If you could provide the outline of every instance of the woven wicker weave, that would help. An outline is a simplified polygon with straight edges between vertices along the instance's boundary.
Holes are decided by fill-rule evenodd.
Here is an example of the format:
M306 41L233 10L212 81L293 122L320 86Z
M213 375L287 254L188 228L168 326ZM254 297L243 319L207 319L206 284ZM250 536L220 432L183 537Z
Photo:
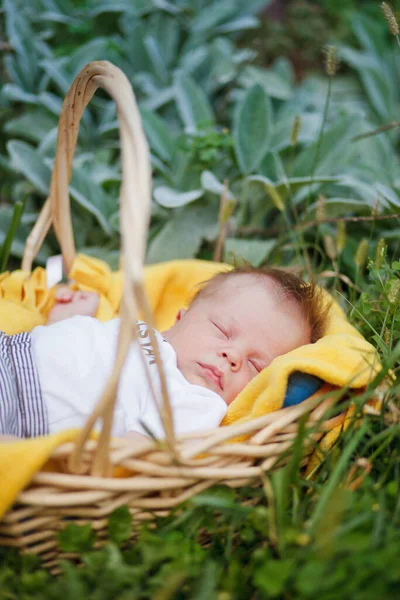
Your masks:
M297 434L299 418L306 414L311 429L304 447L304 463L325 432L343 423L345 413L324 421L324 416L335 400L327 385L317 394L297 406L286 408L244 423L216 429L196 435L195 441L188 435L174 439L170 407L164 385L160 413L165 431L165 441L156 445L152 440L135 443L125 439L110 439L110 435L116 388L123 362L136 328L131 326L140 310L151 325L152 319L143 290L143 263L151 197L151 169L148 149L131 86L121 70L106 62L94 62L86 66L77 76L66 97L60 118L57 150L49 197L27 242L22 268L30 271L33 260L52 222L59 241L67 271L75 257L68 190L72 162L82 113L98 87L103 87L116 102L120 124L123 179L121 190L121 230L124 282L124 289L121 312L122 323L115 368L110 381L95 411L82 431L76 444L65 444L54 451L52 457L53 470L38 472L0 524L0 544L17 547L23 551L42 555L45 565L53 569L59 558L65 555L58 548L57 533L67 522L92 523L100 544L106 537L107 516L120 505L128 505L136 521L167 514L174 506L217 483L235 487L258 482L265 473L286 463L289 459L291 446ZM88 437L97 418L102 418L102 429L97 441ZM119 476L111 477L112 470L120 466ZM159 355L155 357L162 377Z

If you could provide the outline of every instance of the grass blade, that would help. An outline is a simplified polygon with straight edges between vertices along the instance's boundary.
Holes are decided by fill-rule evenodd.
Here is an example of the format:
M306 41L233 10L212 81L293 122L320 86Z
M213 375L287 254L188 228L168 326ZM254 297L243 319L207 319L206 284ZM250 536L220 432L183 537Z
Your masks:
M319 500L315 508L310 524L310 529L313 533L321 518L323 518L325 511L330 501L332 494L336 491L342 476L350 460L353 453L366 432L366 424L363 424L355 434L344 449L340 458L329 479L325 484Z

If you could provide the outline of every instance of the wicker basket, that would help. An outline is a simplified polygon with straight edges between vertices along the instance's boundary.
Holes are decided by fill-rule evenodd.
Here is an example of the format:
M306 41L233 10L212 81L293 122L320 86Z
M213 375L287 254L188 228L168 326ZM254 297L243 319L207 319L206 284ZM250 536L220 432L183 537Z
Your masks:
M283 409L242 424L219 428L198 434L194 441L189 434L175 439L160 359L156 357L163 385L163 396L159 409L165 432L165 440L160 443L145 440L138 444L125 439L111 439L110 435L117 384L123 363L136 329L132 325L140 309L150 324L152 320L143 289L143 265L151 197L151 170L148 148L131 86L121 71L108 62L94 62L86 66L77 76L66 97L60 118L57 150L49 197L27 242L22 268L30 271L33 260L52 222L59 241L67 271L75 258L68 189L81 116L85 107L98 87L103 87L116 102L120 124L123 179L121 190L121 235L123 256L124 289L121 307L121 325L116 363L111 379L97 407L75 443L64 444L52 453L52 470L39 471L0 523L0 544L19 548L23 552L33 552L43 557L45 565L54 570L60 557L66 557L58 547L57 534L66 523L92 523L100 544L106 539L107 516L120 505L128 505L135 521L167 514L175 506L216 483L235 487L260 482L266 473L286 463L290 457L290 449L298 431L297 422L304 414L311 428L304 449L303 465L325 432L342 424L346 417L345 412L325 421L324 417L338 396L325 393L332 387L326 386L317 394L297 406ZM94 423L99 417L102 421L102 429L97 439L89 439ZM116 477L116 467L122 467Z

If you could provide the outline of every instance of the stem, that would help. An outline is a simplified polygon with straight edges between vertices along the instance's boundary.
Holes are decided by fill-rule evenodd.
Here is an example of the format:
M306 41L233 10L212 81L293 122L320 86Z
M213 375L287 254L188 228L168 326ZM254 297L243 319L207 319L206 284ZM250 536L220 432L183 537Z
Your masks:
M354 136L351 140L353 142L380 134L390 130L396 127L400 127L400 121L393 121L391 122L383 125L378 128L365 133Z
M322 143L328 112L330 101L332 85L332 77L329 77L328 81L328 85L327 94L324 107L323 118L318 138L316 152L315 156L311 175L311 179L307 201L307 205L309 205L310 196L313 183L320 155ZM318 243L320 235L319 227L317 227L316 232L316 243ZM313 262L315 262L316 257L314 251L313 256Z
M227 229L227 224L230 213L226 214L227 212L228 200L228 182L224 180L224 185L222 193L220 198L219 221L219 232L216 244L213 255L213 260L218 262L222 260L223 252Z
M300 263L301 255L298 242L296 244L295 234L296 228L290 220L289 213L289 209L291 209L291 214L297 225L299 217L296 205L293 202L293 197L288 175L282 166L282 173L289 196L287 203L284 199L282 199L284 206L283 217L288 230L288 236L290 240L292 240L295 247L295 251L298 262ZM299 234L300 244L309 278L311 279L312 275L312 268L308 251L304 239L303 233L300 229ZM293 154L294 152L294 146L293 148ZM293 155L293 161L294 159L294 153Z
M394 213L390 215L355 216L347 217L333 217L316 220L297 223L293 228L301 230L314 227L322 223L337 223L341 221L348 222L361 222L380 221L398 218L400 218L400 213ZM273 227L266 229L247 226L244 226L237 229L237 233L241 234L265 236L266 237L280 232L280 227Z
M310 191L312 185L314 181L315 174L318 163L319 158L321 149L323 136L327 119L327 116L330 102L332 83L332 79L333 78L329 77L328 82L327 96L326 97L324 108L323 118L318 138L316 152L315 156L312 170L311 174Z

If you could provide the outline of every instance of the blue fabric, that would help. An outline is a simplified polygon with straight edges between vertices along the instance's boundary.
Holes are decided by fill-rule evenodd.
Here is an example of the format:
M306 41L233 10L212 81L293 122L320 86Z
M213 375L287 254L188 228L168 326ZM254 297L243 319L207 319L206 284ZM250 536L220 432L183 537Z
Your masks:
M321 379L311 375L299 372L294 372L289 377L287 389L283 405L283 407L293 406L298 404L312 395L322 386L323 382Z

